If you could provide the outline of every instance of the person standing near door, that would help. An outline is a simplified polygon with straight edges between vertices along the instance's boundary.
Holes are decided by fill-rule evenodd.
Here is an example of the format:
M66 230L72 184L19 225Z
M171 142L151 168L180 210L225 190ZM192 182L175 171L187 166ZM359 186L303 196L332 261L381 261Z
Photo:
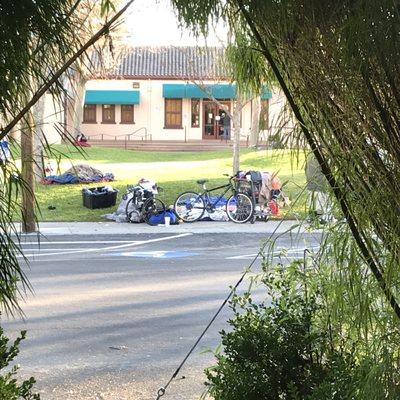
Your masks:
M231 139L230 138L231 122L231 118L226 113L222 113L221 118L222 118L223 130L223 136L225 140Z

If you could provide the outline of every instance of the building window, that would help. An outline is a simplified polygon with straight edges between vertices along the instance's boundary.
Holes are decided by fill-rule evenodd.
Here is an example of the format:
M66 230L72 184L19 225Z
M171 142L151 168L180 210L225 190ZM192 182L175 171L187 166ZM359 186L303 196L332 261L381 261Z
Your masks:
M96 105L94 104L85 104L84 106L83 123L96 123Z
M111 124L115 123L115 105L109 105L103 104L102 107L102 123L105 124Z
M267 99L265 100L261 100L260 120L259 130L265 130L269 129L269 100Z
M182 99L165 99L165 128L170 129L177 129L182 128Z
M191 127L196 128L200 127L200 100L194 99L192 99L191 102Z
M121 105L121 123L124 124L133 124L134 122L134 106L132 105Z

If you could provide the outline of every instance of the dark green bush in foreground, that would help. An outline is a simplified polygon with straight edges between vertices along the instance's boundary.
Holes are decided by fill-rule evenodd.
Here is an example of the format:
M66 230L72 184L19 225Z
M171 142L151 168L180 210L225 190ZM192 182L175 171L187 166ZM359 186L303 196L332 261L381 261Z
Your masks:
M325 328L323 322L325 318L318 291L311 292L295 263L285 270L281 266L264 275L262 280L271 298L270 303L254 304L249 294L234 297L231 304L235 316L229 321L232 330L221 332L222 337L223 353L217 354L217 364L206 370L208 393L216 400L340 400L351 399L364 400L368 398L381 399L391 399L400 398L400 390L382 368L366 355L360 360L354 352L336 347L332 332ZM369 397L366 394L372 384L376 384Z
M5 370L18 354L19 352L19 346L22 340L25 339L26 331L22 331L20 336L9 346L9 339L5 336L2 328L0 326L0 368L1 372L0 379L0 400L16 400L20 399L33 400L39 400L41 396L32 393L32 388L35 382L34 378L31 378L21 383L17 382L17 378L18 366L14 366Z

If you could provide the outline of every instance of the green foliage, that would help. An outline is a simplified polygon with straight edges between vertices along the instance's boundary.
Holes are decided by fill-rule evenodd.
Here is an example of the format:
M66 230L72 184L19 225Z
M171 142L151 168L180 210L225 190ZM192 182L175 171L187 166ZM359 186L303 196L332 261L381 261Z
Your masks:
M269 73L264 59L261 53L253 50L254 42L247 32L242 29L243 27L239 20L235 27L235 41L228 45L225 53L226 61L226 69L232 81L236 82L238 86L238 91L243 94L246 99L250 99L257 95L260 95L263 84L271 82L271 77ZM251 76L251 81L247 78Z
M221 331L224 354L217 356L218 364L207 371L207 376L211 383L210 392L217 400L237 400L241 399L256 400L274 400L280 398L291 399L296 398L294 394L302 398L309 394L324 374L323 366L318 361L319 356L313 348L316 342L325 340L322 334L311 332L312 320L318 307L314 299L307 300L300 294L293 292L291 282L284 276L283 270L265 278L264 283L272 298L271 303L254 304L249 294L242 297L235 296L232 301L234 317L230 322L232 332Z
M400 208L399 195L399 154L400 82L398 64L394 61L400 58L400 42L398 38L400 19L398 4L392 0L320 1L290 0L279 1L231 0L204 10L212 14L214 9L226 5L225 14L231 16L227 20L233 32L239 23L243 32L253 32L250 40L257 43L254 53L261 50L266 62L266 50L275 69L275 73L291 99L291 104L296 110L296 117L301 118L303 133L307 128L309 144L316 144L326 167L325 173L335 180L336 197L341 200L341 207L354 222L353 234L357 235L358 244L362 249L361 240L368 240L368 250L363 250L365 258L374 259L377 268L390 276L398 269L397 255L400 247L398 217ZM181 3L177 9L189 24L196 15L196 11L209 1L188 0ZM377 249L371 239L375 234L380 238L380 245L391 250L382 265L373 254ZM257 72L258 59L254 68L249 68L248 64L255 61L249 57L236 59L237 68ZM258 79L258 74L241 75L248 82ZM202 16L201 21L205 25L208 19ZM239 46L243 36L238 35ZM322 144L326 150L320 151Z
M176 10L182 25L192 28L196 35L202 34L206 35L208 30L208 25L211 21L220 22L225 16L225 5L219 0L209 0L197 1L188 0L170 0Z
M4 371L0 377L0 400L18 400L22 399L29 400L40 400L40 396L32 392L33 385L35 384L34 377L19 383L17 379L18 366L14 365L7 371L3 370L8 367L10 363L12 363L19 352L19 348L21 341L25 339L26 335L26 331L22 331L20 336L9 346L9 339L5 336L2 328L0 326L0 370Z
M0 173L0 273L0 308L10 314L19 309L17 298L19 293L30 286L20 265L17 256L21 254L20 244L18 238L18 233L17 229L13 224L13 215L20 215L20 208L19 197L22 183L16 178L17 169L15 165L10 163L1 166Z
M100 14L102 18L103 17L110 13L112 11L116 11L115 5L114 5L112 0L101 0L100 10Z
M53 72L59 69L80 46L81 36L78 31L86 28L81 19L85 17L78 7L81 2L74 0L40 0L36 1L24 0L0 0L0 27L2 39L0 43L0 52L2 56L0 63L0 119L2 123L0 138L4 138L6 130L11 127L10 123L20 112L38 89L53 76ZM18 306L18 290L24 291L29 285L20 267L18 258L21 254L18 229L13 224L13 216L21 213L20 196L21 190L28 194L33 189L20 179L14 179L14 174L18 174L16 165L11 162L1 168L0 175L0 298L0 308L12 313ZM58 97L65 94L60 81L52 89L52 94ZM26 125L27 119L21 126Z
M351 338L350 327L336 331L339 325L327 317L324 299L328 292L327 285L320 288L318 284L320 276L313 270L306 270L301 262L295 262L288 266L279 265L272 268L265 262L263 274L257 278L266 294L265 302L255 303L249 293L233 298L231 304L234 316L229 322L231 330L221 332L223 352L216 354L217 364L206 370L208 393L216 400L274 400L278 399L297 400L336 400L397 399L400 395L400 386L398 382L400 372L396 361L399 354L391 354L387 351L377 352L372 356L365 352L365 344L362 338ZM382 339L389 347L399 338L395 337ZM343 343L341 336L347 335L348 343Z
M332 364L326 379L313 393L314 399L335 398L364 399L399 399L398 361L399 357L400 279L399 259L400 247L400 187L400 137L399 133L400 107L400 76L397 61L400 57L400 16L398 3L391 0L344 0L330 1L308 0L234 0L226 2L221 0L230 29L234 32L238 24L241 32L251 32L249 43L253 43L254 52L261 52L285 93L298 122L294 135L301 133L315 153L337 201L337 206L349 224L341 223L332 228L332 233L313 262L314 271L319 278L311 284L322 289L319 298L325 312L317 312L322 331L329 332L332 349L343 355L341 361ZM248 76L241 74L247 85L258 80L257 61L253 69L248 64L255 61L244 53L235 59L237 70L249 71ZM184 18L202 5L203 0L186 0ZM349 383L343 382L343 375L349 378ZM242 38L237 35L238 47ZM207 17L200 20L206 24Z
M0 15L2 40L0 44L0 53L7 56L2 58L0 65L0 113L5 123L25 105L27 99L44 80L48 79L49 73L62 63L63 57L67 57L75 49L75 45L79 42L79 38L73 34L78 25L76 17L76 0L41 0L37 1L23 0L1 0L0 5Z
M400 117L400 84L398 66L393 60L400 58L400 47L398 39L400 20L398 4L390 0L367 1L363 0L326 2L297 0L273 1L250 1L233 1L247 17L247 22L259 46L263 48L288 97L310 145L316 152L333 189L342 211L351 225L352 233L364 258L380 283L384 295L400 318L400 294L397 283L399 278L398 257L400 242L398 218L400 208L399 195L400 167L398 122Z

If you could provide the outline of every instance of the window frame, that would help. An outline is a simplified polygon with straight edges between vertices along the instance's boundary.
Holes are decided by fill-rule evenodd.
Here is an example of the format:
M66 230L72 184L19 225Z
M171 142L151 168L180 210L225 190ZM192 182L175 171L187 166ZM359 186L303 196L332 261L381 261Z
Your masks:
M182 129L182 119L183 103L182 98L165 98L164 101L164 129ZM179 115L180 117L180 125L171 125L167 124L167 115L169 115L170 114L175 115ZM169 102L170 101L178 101L180 105L180 110L178 111L167 111L167 102Z
M121 104L120 107L121 114L120 115L120 124L135 124L135 120L134 119L135 115L134 106L133 104ZM125 107L130 107L132 111L131 118L131 120L124 120L123 117L124 113L123 112L123 108Z
M102 104L102 124L115 124L115 104ZM107 120L107 122L104 118L105 110L105 106L110 106L112 111L112 115L113 119L111 120Z
M83 115L83 122L81 123L89 123L87 124L93 123L97 123L97 105L95 104L84 104ZM92 109L91 110L92 113L94 110L94 119L91 119L87 118L87 107L89 107L89 105Z

